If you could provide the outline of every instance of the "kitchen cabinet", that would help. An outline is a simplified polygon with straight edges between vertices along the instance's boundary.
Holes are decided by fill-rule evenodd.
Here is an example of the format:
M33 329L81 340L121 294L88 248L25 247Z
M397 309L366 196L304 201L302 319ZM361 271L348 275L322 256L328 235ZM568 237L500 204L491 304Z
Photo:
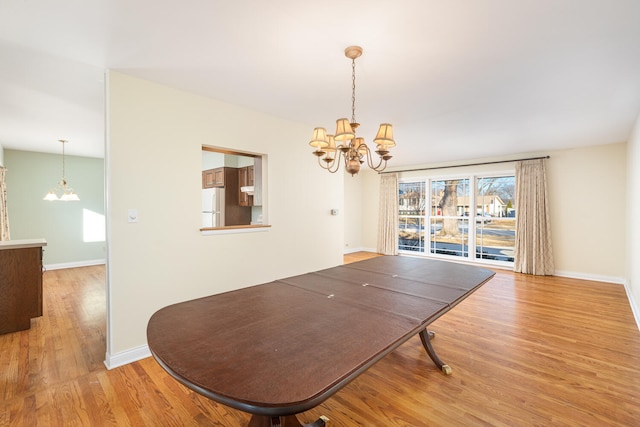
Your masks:
M214 186L219 187L224 187L225 185L225 179L226 175L225 172L225 168L218 168L214 169Z
M214 186L214 170L212 169L210 170L203 170L202 173L202 187L203 189L208 188L213 188Z
M30 240L0 241L0 302L0 334L29 329L32 318L42 316L43 312L42 295L42 247L47 245L43 238Z
M225 169L229 168L220 167L220 168L211 169L202 171L202 188L225 187Z
M242 191L242 187L254 187L254 166L246 166L238 169L239 190L238 201L240 206L253 206L253 196L246 192Z

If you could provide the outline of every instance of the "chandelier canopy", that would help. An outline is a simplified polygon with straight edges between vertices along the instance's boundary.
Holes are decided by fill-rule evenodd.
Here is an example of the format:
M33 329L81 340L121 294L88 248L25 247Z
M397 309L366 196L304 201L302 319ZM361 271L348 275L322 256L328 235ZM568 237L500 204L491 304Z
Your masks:
M60 182L46 194L43 200L51 201L55 201L59 200L64 201L76 201L80 200L78 196L71 187L68 186L65 176L65 157L64 146L69 141L65 140L59 140L62 144L62 177ZM58 198L57 192L61 193L61 196Z
M325 128L319 127L315 128L309 145L316 148L313 154L317 156L319 165L333 174L340 168L341 157L345 159L345 170L353 176L359 172L361 165L366 161L368 166L375 171L381 172L386 168L387 162L391 157L388 149L395 146L392 124L382 123L374 140L376 147L375 153L379 156L378 164L374 164L372 157L371 149L365 143L364 138L356 137L356 130L359 126L355 119L355 59L362 55L363 49L358 46L350 46L345 49L345 56L352 60L352 114L351 123L346 117L336 120L336 132L332 135L327 133Z

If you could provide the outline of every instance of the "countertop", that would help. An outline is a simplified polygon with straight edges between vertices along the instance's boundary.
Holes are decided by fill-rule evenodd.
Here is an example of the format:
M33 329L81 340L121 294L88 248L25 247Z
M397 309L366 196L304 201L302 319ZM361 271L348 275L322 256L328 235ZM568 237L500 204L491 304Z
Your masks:
M42 247L47 245L47 241L43 238L38 239L30 239L16 240L0 241L0 250L15 249L27 248L36 247Z

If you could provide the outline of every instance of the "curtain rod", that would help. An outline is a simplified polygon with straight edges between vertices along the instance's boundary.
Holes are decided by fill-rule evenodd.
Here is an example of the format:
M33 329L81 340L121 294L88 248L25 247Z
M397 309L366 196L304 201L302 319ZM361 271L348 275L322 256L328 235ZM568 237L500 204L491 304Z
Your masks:
M393 173L404 172L423 171L441 169L462 167L471 166L487 165L492 164L508 163L520 161L533 160L544 159L548 159L551 157L548 155L546 156L506 160L485 162L465 164L444 166L422 168L387 171L380 172L380 174Z

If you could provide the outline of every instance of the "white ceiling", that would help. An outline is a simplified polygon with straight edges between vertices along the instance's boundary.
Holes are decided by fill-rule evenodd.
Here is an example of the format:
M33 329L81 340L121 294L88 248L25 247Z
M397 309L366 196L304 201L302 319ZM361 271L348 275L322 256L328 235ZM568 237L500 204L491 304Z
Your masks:
M640 0L334 0L312 1L290 0L192 0L184 1L132 0L0 0L0 144L6 148L60 153L59 139L68 139L67 154L102 157L104 152L103 87L105 69L112 69L309 125L309 138L315 125L333 129L336 118L351 117L351 63L343 54L344 47L355 44L364 47L364 55L356 61L356 120L361 123L359 134L371 141L380 122L393 122L397 146L392 150L394 166L479 158L627 141L640 108Z

